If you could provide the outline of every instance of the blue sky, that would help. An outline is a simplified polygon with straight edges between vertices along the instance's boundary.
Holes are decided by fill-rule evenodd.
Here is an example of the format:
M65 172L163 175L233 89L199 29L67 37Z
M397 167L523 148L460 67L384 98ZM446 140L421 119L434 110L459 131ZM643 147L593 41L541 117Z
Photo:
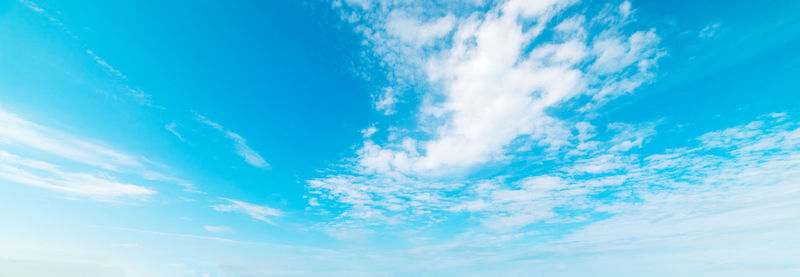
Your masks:
M206 1L67 1L22 0L0 2L0 211L0 276L587 276L729 276L733 275L792 276L800 275L800 201L800 54L800 3L793 1L697 1L678 4L668 1L509 0L505 1L375 1L365 0L244 2Z

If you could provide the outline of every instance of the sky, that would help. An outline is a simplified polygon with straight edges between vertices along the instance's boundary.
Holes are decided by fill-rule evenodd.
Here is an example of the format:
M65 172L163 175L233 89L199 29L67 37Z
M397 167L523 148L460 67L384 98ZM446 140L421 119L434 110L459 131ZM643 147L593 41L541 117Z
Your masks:
M759 1L565 0L430 1L402 0L210 1L90 1L8 0L0 2L0 276L701 276L800 276L800 57L800 1Z

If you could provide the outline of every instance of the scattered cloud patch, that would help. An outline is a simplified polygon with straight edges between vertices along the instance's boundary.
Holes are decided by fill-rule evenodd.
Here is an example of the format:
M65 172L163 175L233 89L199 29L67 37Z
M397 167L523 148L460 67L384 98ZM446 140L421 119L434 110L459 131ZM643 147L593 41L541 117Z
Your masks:
M383 89L383 91L379 96L378 94L378 99L374 102L376 110L383 113L385 115L390 115L395 113L394 106L399 101L397 97L398 97L396 90L390 87L388 87Z
M564 256L627 261L634 257L656 263L663 262L669 267L682 265L688 260L714 265L712 272L733 272L745 265L749 268L769 265L778 272L789 272L796 267L797 238L792 231L797 228L800 190L800 124L784 115L766 115L755 121L700 135L688 147L672 148L645 155L608 150L618 144L609 141L616 135L598 132L597 137L609 138L578 159L597 161L615 161L614 170L577 170L583 163L566 162L543 173L512 180L503 177L465 182L460 188L428 183L398 182L391 186L381 186L385 180L321 179L330 183L313 183L312 188L326 186L336 194L320 193L320 205L332 205L329 201L349 204L355 207L335 216L346 219L318 225L319 229L338 239L353 240L376 233L400 229L407 220L417 229L437 223L436 219L469 218L468 227L454 231L443 240L433 243L426 241L397 253L384 252L370 254L391 260L413 255L420 261L411 272L428 272L474 266L474 257L462 253L474 253L476 248L491 254L481 262L502 265L494 272L535 267L554 271L546 265L561 262ZM389 231L380 235L403 236ZM772 253L770 260L762 260L763 255ZM648 269L630 269L642 273ZM569 268L581 264L565 264Z

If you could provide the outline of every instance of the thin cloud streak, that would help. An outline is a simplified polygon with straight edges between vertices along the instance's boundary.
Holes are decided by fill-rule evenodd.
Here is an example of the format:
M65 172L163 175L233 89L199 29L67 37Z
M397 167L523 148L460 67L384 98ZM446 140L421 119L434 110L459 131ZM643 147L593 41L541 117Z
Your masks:
M222 212L232 212L243 213L257 220L273 224L270 217L277 217L282 216L282 212L280 210L269 207L249 203L242 201L226 198L219 198L231 204L216 204L211 206L214 210Z
M270 165L266 162L262 156L254 150L248 146L246 140L238 134L226 129L221 125L208 119L204 116L196 113L196 120L224 134L225 136L233 141L233 145L236 151L236 154L244 158L244 161L255 167L265 169L269 169Z

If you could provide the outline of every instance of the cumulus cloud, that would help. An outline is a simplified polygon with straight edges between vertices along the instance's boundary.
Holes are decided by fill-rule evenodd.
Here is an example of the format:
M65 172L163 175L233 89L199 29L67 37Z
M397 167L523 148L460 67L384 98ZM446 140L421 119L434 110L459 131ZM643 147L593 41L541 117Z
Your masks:
M393 1L371 3L370 8L344 3L337 7L364 37L364 43L388 70L392 96L398 96L403 88L414 87L413 93L422 100L412 118L417 118L416 130L396 129L386 141L379 142L368 136L356 151L356 157L339 172L308 181L309 187L322 204L327 200L349 205L350 209L342 213L341 217L392 222L431 216L432 211L440 211L462 204L474 210L493 199L475 199L468 205L455 201L451 195L464 192L467 182L453 181L481 167L506 162L525 152L542 150L552 157L561 156L568 147L572 156L582 156L600 149L615 152L626 152L641 146L653 132L652 127L633 130L622 124L609 126L617 136L613 141L591 141L596 128L585 121L596 108L622 95L630 93L653 77L655 64L663 52L658 46L660 41L655 29L624 28L634 21L635 11L628 2L607 6L595 15L573 13L569 9L577 1L520 1L512 0L488 3L448 2L440 3ZM569 172L593 174L604 173L625 168L629 158L610 155L603 157L583 157L584 168L571 168ZM510 213L506 225L513 226L547 217L548 211ZM565 109L570 112L569 119L551 114L552 109ZM375 105L386 113L391 98L386 105Z
M661 54L658 47L659 38L652 29L626 34L620 31L632 12L627 1L616 10L604 11L596 17L604 19L587 21L579 14L556 23L551 20L570 5L572 1L505 1L479 15L469 14L459 18L451 14L438 19L427 19L426 15L400 4L387 4L388 13L368 12L366 25L373 26L367 41L379 46L373 50L380 54L397 55L388 62L395 77L400 76L407 80L422 76L437 88L423 93L423 98L432 99L419 108L422 113L420 125L428 127L430 139L411 144L412 152L386 145L365 144L361 152L364 160L375 161L362 165L375 169L388 168L413 174L435 171L445 168L465 168L506 157L506 146L519 137L535 138L558 149L563 140L554 140L552 135L561 132L561 120L548 114L546 110L579 100L581 95L590 95L592 100L584 103L584 112L620 95L631 92L652 77L652 66ZM387 89L376 105L385 112L394 102L395 90ZM592 36L586 35L588 27L603 27L607 30ZM397 28L398 22L419 22L427 20L437 22L434 26L406 23ZM434 31L438 35L422 39L411 35ZM442 41L438 47L424 48L431 38ZM544 31L556 32L549 38L541 38Z

